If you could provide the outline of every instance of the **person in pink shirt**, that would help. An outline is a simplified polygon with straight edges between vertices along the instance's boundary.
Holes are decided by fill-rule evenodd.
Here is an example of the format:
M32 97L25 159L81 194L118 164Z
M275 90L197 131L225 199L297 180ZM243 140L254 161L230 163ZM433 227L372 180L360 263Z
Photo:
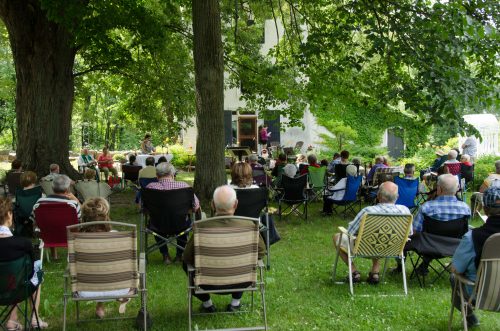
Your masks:
M103 147L103 153L99 156L98 161L99 169L104 172L106 182L108 179L109 172L111 172L115 177L119 175L116 169L113 164L114 163L112 155L109 152L107 147Z

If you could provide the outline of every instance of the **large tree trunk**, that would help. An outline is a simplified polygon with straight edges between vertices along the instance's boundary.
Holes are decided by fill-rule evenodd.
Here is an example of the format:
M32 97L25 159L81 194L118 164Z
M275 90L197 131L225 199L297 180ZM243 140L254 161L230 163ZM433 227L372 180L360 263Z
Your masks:
M198 132L196 149L197 167L196 167L194 188L199 197L206 200L211 198L213 190L218 186L226 183L226 179L224 159L224 154L223 85L223 49L222 44L219 0L192 0L194 47L195 81L196 89L197 127Z
M69 162L69 143L71 115L74 92L73 68L76 51L72 44L70 32L60 25L49 21L38 0L0 0L0 17L4 22L8 31L15 65L17 82L16 91L17 139L17 158L22 160L24 168L35 171L39 176L48 173L50 164L55 163L59 164L63 172L74 178L78 175Z

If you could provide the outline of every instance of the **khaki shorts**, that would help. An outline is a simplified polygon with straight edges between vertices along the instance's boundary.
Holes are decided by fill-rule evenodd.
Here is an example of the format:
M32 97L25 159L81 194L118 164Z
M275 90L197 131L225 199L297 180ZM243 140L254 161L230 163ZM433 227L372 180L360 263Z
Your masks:
M351 237L351 239L348 239L348 236L342 234L342 237L340 245L340 249L345 252L347 253L347 245L350 244L350 251L352 252L354 248L354 245L356 237ZM338 241L338 237L336 241L335 240L335 245L337 245ZM340 236L341 234L339 233L338 235Z

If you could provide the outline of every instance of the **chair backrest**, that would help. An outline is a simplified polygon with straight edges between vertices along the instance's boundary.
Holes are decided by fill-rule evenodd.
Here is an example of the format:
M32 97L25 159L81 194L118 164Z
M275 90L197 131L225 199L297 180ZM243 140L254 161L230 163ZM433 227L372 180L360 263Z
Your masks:
M413 218L411 214L372 214L368 213L363 215L358 232L353 252L355 255L371 257L401 257L403 253L403 249L407 241Z
M268 181L268 177L267 174L263 168L253 168L252 171L252 176L254 181L256 185L261 186L268 186L270 183L270 181Z
M194 282L196 286L205 285L212 285L219 286L236 284L249 282L255 284L257 277L256 273L257 267L259 235L259 219L234 216L222 216L196 221L193 226L195 271L195 277Z
M5 306L18 303L28 298L34 291L36 289L29 280L33 269L33 263L31 258L28 254L13 261L4 262L0 262L0 306Z
M347 164L342 164L338 163L340 164L335 164L334 172L335 174L335 181L338 181L343 178L347 177L346 168L347 168Z
M108 184L103 181L99 182L93 180L89 181L84 179L83 181L79 181L75 184L75 188L79 194L80 194L84 201L88 200L90 198L101 197L107 199L112 192Z
M138 287L139 278L138 271L136 225L109 221L111 222L90 222L67 227L69 271L72 292L85 291L96 291L100 292L130 288L134 289ZM127 228L127 231L109 232L84 232L86 227L101 224L109 224Z
M14 213L16 217L23 219L28 219L31 215L33 208L35 204L42 196L42 189L39 185L27 190L19 189L16 192L16 196Z
M403 168L399 166L397 167L380 167L375 169L375 172L373 178L373 184L374 186L379 185L384 182L387 181L392 181L394 177L398 177L402 172L403 174Z
M22 187L21 186L20 181L21 172L11 172L11 171L6 173L6 182L8 186L8 193L13 196L15 195L17 189Z
M415 200L418 194L419 182L418 178L416 179L407 179L399 177L395 177L394 182L398 187L398 198L396 204L404 205L409 208L415 207Z
M484 244L482 252L476 280L475 292L476 302L475 308L484 310L500 312L500 249L500 232L489 237Z
M63 202L42 202L35 210L35 218L36 224L40 229L40 236L44 243L44 247L67 247L66 226L77 224L78 220L76 209L68 204Z
M318 168L312 167L308 167L309 182L312 186L314 188L322 188L326 185L325 184L326 167L324 166L323 166Z
M139 184L141 188L146 188L147 185L153 182L157 182L159 180L156 178L140 178L139 180Z
M303 201L306 197L304 191L307 185L307 174L298 177L292 178L285 175L281 175L281 188L283 189L283 193L282 200L293 201Z
M138 180L138 176L139 172L142 168L141 166L137 165L123 164L121 167L123 175L124 180L129 180L133 182L135 182Z
M144 207L150 218L148 226L151 230L156 231L162 234L175 235L187 229L192 224L189 217L190 211L193 207L194 193L193 188L187 187L181 189L167 190L141 189Z
M40 179L40 181L39 183L42 188L43 191L47 196L55 194L52 188L52 182L54 181L50 180Z
M239 216L255 218L259 218L262 211L267 205L268 196L268 192L267 188L263 187L262 188L248 189L235 189L238 201L238 205L234 215Z
M466 183L473 181L474 177L474 165L468 166L462 163L461 165L460 172L461 177L464 178Z
M455 163L445 163L444 165L448 167L449 173L455 176L460 174L461 170L461 163L457 163L459 162Z
M457 238L461 238L468 230L468 221L469 217L463 217L452 220L444 221L437 220L430 217L424 214L423 227L422 232L428 233L440 236L446 237Z
M347 176L346 186L346 190L343 199L342 197L342 201L356 201L357 199L357 194L361 185L362 180L362 176Z

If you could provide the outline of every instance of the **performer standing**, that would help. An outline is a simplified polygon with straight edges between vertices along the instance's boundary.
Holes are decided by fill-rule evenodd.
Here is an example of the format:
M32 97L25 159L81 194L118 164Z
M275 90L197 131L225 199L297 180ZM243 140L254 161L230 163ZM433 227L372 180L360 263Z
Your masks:
M147 132L142 142L141 143L141 153L144 154L150 154L156 151L151 141L151 134Z
M268 132L267 129L268 128L267 124L262 124L264 125L260 126L259 135L259 143L261 146L260 152L261 151L264 149L267 149L268 141L269 138L271 134L271 132Z

